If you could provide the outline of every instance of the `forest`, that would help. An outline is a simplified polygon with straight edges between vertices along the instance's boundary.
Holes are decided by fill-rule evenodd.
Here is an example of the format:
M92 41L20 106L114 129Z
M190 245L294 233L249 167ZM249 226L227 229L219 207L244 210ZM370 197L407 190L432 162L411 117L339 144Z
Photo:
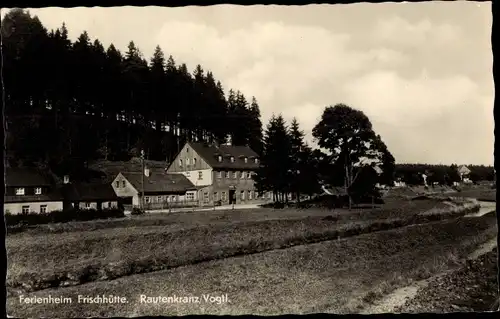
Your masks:
M254 97L248 98L236 89L229 89L226 94L224 86L209 69L197 64L192 70L185 64L177 64L173 56L165 54L158 45L149 61L142 54L139 48L131 40L126 51L122 53L112 44L105 48L99 40L84 32L72 43L68 38L68 30L64 23L56 30L47 30L37 17L22 9L13 9L6 14L1 27L2 38L5 118L7 159L10 166L36 166L54 168L81 166L95 159L126 160L139 154L143 148L146 159L170 161L186 140L227 142L228 137L236 145L248 145L257 152L261 152L262 126L258 102Z

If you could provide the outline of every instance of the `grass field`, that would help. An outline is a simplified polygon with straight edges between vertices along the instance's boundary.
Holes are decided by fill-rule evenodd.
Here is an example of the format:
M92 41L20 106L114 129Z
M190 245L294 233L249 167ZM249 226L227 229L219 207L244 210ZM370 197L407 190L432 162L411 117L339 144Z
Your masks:
M436 200L417 201L394 204L375 210L345 211L301 210L271 210L212 212L199 212L161 216L155 215L129 219L41 226L19 233L8 235L6 242L8 258L7 287L10 295L25 291L41 290L51 287L78 285L86 282L108 280L128 275L153 271L233 256L253 253L328 240L443 218L459 216L478 208L471 206L466 210L453 208ZM74 231L60 232L68 229Z
M448 269L461 266L463 258L476 248L478 244L497 236L496 219L494 213L480 218L462 218L400 228L342 239L207 262L146 274L125 277L105 282L95 282L73 287L46 290L28 294L32 296L45 297L49 295L71 297L75 300L77 295L115 295L127 297L128 304L79 304L75 302L69 305L55 304L33 305L20 304L18 297L8 297L7 306L11 315L23 317L75 317L99 316L112 313L116 316L209 314L256 314L311 313L315 312L350 313L361 311L363 306L376 300L384 294L413 280L420 280ZM171 304L146 304L139 301L141 293L150 296L191 296L228 294L229 303Z
M9 227L8 236L20 232L33 234L58 233L89 231L112 228L161 226L173 229L183 229L188 227L201 226L209 224L224 224L282 219L300 219L305 217L324 216L336 216L346 220L363 220L406 216L410 213L438 208L445 208L449 207L440 201L434 200L410 201L397 198L389 198L384 205L380 205L374 209L354 209L350 211L343 209L330 210L326 209L272 209L222 210L168 213L156 213L139 216L130 216L122 219L96 220L85 222L73 222L20 227Z
M496 189L470 189L468 190L462 190L461 192L453 193L452 196L458 196L465 197L474 198L480 201L496 201Z

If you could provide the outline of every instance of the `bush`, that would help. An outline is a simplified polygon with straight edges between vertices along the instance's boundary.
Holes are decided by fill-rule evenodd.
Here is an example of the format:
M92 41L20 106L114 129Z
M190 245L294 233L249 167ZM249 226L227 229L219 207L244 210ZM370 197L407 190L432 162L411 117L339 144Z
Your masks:
M140 209L141 208L134 207L132 210L131 215L141 215L145 214L145 211Z
M117 218L124 217L124 214L122 210L115 208L104 209L100 210L90 209L75 209L53 211L46 213L38 213L34 212L18 214L14 214L6 213L5 216L6 226L25 225L34 225L54 223L62 223L74 221L86 221L98 219Z

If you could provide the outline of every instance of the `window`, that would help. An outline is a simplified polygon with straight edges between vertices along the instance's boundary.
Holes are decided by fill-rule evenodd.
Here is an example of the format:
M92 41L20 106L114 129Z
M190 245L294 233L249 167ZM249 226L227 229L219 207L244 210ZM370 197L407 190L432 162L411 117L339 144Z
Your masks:
M193 158L193 165L196 165L197 161L197 159L195 158Z
M222 162L222 158L223 160L222 156L219 155L218 157L218 161L221 162Z
M222 178L222 172L220 171L219 170L216 174L217 178Z
M248 199L251 200L253 199L253 191L248 191Z
M162 202L162 196L158 196L157 198L157 202Z
M252 172L247 172L247 178L250 179L252 178Z
M218 199L218 193L216 192L214 192L213 197L214 201L217 201Z
M237 179L238 178L237 173L239 173L235 171L234 173L233 171L233 178Z
M40 213L43 214L47 213L47 205L40 205Z
M240 176L243 180L245 177L245 172L241 172L240 175Z
M254 159L256 160L254 160L257 165L258 163L259 162L257 158Z
M144 197L145 203L150 203L150 197L149 196L146 196Z
M91 206L90 202L86 202L85 205L85 206L88 210Z
M186 193L186 197L188 201L193 201L194 199L194 193L190 192L191 193Z
M42 193L42 188L37 187L36 189L35 187L35 195L41 195Z
M120 185L119 181L117 181L115 182L116 186L115 184L116 188L118 188L120 187Z
M188 157L186 160L186 165L190 165L190 160Z
M125 188L126 186L126 182L124 179L122 182L122 187Z
M206 192L204 194L204 202L207 203L209 202L209 194L210 193Z
M228 178L230 178L230 172L228 171L226 171L225 177Z
M248 162L248 158L246 156L244 159L245 164L246 163Z
M227 200L226 193L227 192L222 192L221 195L221 200L225 202Z
M241 200L244 200L245 198L245 191L241 191L241 195L239 196L241 196Z
M22 213L24 214L28 214L30 211L30 207L28 206L22 206Z
M186 153L190 152L189 151L189 147L186 147Z
M179 167L183 168L181 167L183 167L183 163L182 159L179 159Z
M15 192L17 196L18 195L25 195L25 189L23 188L16 188Z
M198 173L198 180L202 180L203 178L203 173L204 172L200 171Z
M230 159L232 163L235 161L234 157L232 156L231 155Z

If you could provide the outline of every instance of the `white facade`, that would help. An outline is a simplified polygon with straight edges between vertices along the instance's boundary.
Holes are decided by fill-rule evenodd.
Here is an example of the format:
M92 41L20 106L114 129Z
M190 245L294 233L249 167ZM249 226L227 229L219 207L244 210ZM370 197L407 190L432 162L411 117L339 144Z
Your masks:
M213 178L212 169L206 169L202 170L194 170L179 172L182 174L195 186L207 186L212 185L213 181Z
M52 201L48 202L30 202L8 203L4 203L4 213L17 214L21 214L23 210L23 207L28 207L28 211L31 212L40 213L41 209L45 209L47 213L48 212L59 210L63 210L63 201Z
M132 197L132 205L136 206L140 205L139 193L127 180L120 172L112 182L112 186L117 196L122 198L125 197Z

